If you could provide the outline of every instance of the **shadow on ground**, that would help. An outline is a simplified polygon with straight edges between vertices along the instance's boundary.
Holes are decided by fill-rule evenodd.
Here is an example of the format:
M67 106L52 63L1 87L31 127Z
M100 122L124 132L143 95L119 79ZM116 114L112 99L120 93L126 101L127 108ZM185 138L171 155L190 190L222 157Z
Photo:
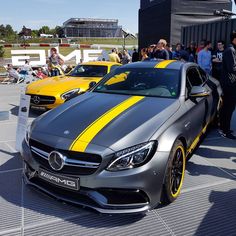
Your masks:
M236 235L236 202L235 198L236 194L236 189L232 189L226 192L222 191L212 191L209 197L209 202L213 204L203 219L194 235L198 236L209 235L215 235L216 231L218 236L231 235L233 236ZM214 234L212 234L210 229L214 229Z

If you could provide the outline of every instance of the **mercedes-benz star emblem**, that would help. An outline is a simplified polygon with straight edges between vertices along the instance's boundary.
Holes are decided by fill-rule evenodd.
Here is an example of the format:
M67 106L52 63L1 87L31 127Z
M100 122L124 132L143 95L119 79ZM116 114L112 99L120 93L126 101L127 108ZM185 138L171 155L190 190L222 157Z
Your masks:
M62 169L65 163L66 157L64 156L60 153L56 151L52 151L49 155L48 160L48 162L51 168L54 170L58 171Z
M34 96L33 99L32 99L35 104L39 104L40 102L40 97L38 96Z

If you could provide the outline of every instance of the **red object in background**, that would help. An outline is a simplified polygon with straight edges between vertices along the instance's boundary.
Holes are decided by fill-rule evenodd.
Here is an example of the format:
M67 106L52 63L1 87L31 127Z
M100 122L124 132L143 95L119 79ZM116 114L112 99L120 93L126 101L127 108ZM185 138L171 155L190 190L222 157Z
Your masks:
M80 44L80 48L91 48L91 45L85 44Z
M4 44L4 47L12 47L12 45L10 44Z
M42 47L50 47L50 44L42 43L40 43L39 46Z
M64 44L66 43L62 44L59 44L60 47L70 47L70 44Z
M30 47L30 44L20 44L20 47L25 47L23 48L27 47Z

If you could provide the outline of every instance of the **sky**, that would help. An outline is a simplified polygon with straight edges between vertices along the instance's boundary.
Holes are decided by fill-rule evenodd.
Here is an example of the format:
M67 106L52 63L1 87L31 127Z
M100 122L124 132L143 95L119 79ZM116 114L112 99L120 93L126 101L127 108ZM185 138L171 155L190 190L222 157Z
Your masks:
M140 0L0 0L0 7L1 11L0 16L0 24L9 24L18 32L22 29L23 25L32 29L38 29L45 25L46 25L53 29L56 25L62 26L64 22L70 18L94 18L117 19L119 20L119 25L122 25L124 29L128 30L134 34L138 32L138 10L140 6ZM234 4L233 11L236 12L236 8Z
M140 0L0 0L0 7L1 11L0 16L0 24L9 24L18 32L22 29L23 25L32 29L38 29L45 25L46 25L53 29L56 25L62 26L64 22L70 18L95 18L118 19L118 24L123 26L123 28L128 30L133 33L138 33L138 10L140 6Z

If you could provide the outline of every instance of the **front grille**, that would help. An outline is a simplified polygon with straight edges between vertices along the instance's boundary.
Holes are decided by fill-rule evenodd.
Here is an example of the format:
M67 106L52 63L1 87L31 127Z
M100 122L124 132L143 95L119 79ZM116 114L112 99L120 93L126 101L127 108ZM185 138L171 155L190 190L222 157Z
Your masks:
M30 145L32 155L37 162L38 162L40 166L46 169L46 170L53 171L48 162L48 157L51 151L57 151L61 153L62 155L66 157L65 164L63 168L59 171L56 172L59 173L70 175L89 175L94 173L98 168L100 164L102 159L100 155L86 153L70 151L67 150L57 149L41 143L34 140L30 139L29 143Z
M35 95L33 95L35 94L26 94L31 96L31 101L30 99L31 104L37 105L41 105L54 104L56 100L56 98L52 96Z

